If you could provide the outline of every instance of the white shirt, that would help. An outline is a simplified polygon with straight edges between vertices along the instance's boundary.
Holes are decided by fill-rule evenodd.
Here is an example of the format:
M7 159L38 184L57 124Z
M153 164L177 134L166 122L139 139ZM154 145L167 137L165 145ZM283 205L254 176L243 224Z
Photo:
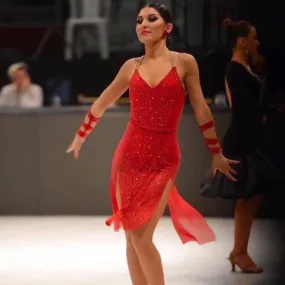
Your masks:
M30 85L29 89L21 93L18 93L16 86L14 84L10 84L3 87L0 94L0 107L29 108L39 108L43 106L43 93L42 89L39 85L33 84Z

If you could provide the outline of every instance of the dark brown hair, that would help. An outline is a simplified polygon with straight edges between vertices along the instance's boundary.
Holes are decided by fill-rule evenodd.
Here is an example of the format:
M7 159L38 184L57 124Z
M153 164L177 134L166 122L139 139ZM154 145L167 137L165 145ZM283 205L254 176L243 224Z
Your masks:
M223 24L226 30L228 44L229 44L231 48L234 48L236 45L238 38L243 37L248 37L250 30L252 27L251 23L250 23L247 21L241 21L233 22L231 19L227 18L223 21Z
M172 23L172 17L170 12L166 6L157 2L153 2L143 6L146 7L147 7L155 9L160 15L167 24L170 23Z

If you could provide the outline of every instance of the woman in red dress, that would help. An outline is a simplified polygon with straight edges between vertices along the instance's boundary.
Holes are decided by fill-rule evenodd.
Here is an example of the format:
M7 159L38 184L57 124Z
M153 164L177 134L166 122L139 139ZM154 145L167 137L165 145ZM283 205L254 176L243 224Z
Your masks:
M153 235L159 221L168 203L173 224L183 243L194 241L202 244L216 240L214 234L200 213L183 200L175 187L175 180L181 159L177 135L178 124L184 107L186 90L188 92L197 120L213 158L212 163L214 171L219 170L233 180L231 164L236 162L227 160L222 154L216 135L213 118L209 108L206 103L201 90L199 79L199 73L196 61L192 55L172 52L167 48L166 41L173 27L170 13L164 5L154 3L148 5L141 10L137 18L136 31L139 39L145 46L145 54L142 58L128 60L122 67L114 80L94 103L90 109L67 152L73 152L76 159L84 141L98 122L109 105L114 103L129 87L131 105L130 120L113 158L111 178L111 198L113 210L113 214L106 222L109 227L112 223L116 231L123 227L126 236L127 258L131 280L133 285L145 285L150 284L165 285L164 277L160 255L153 243Z

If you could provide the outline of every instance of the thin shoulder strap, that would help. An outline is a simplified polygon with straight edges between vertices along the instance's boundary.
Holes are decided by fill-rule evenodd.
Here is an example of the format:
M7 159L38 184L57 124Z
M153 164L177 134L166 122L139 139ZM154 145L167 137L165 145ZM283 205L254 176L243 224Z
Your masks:
M144 56L141 57L136 59L136 70L139 70L141 63L144 57Z
M173 61L173 67L176 67L177 62L179 55L179 54L177 51L175 54L175 57Z

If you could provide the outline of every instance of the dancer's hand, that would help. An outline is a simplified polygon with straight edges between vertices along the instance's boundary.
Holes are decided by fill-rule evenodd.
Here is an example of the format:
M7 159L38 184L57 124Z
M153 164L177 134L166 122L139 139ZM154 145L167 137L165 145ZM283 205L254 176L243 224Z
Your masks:
M78 159L80 150L82 146L83 142L84 144L85 139L76 134L76 135L73 141L69 147L67 148L66 152L69 153L73 151L74 153L74 158L77 159Z
M231 180L235 182L239 181L231 175L233 174L237 174L237 172L232 168L230 164L238 164L239 162L240 161L230 160L224 157L222 153L218 154L213 155L212 164L213 173L213 177L214 177L218 169L221 172Z

